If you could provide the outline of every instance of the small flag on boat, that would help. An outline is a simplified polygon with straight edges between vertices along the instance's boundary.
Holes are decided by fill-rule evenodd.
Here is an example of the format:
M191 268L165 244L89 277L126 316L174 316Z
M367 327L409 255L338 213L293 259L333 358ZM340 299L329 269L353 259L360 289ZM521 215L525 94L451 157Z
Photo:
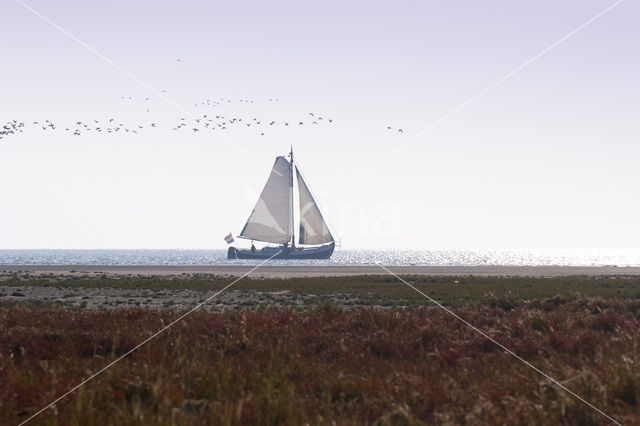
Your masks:
M227 244L230 244L234 242L234 239L231 233L228 234L228 235L224 237L225 240Z

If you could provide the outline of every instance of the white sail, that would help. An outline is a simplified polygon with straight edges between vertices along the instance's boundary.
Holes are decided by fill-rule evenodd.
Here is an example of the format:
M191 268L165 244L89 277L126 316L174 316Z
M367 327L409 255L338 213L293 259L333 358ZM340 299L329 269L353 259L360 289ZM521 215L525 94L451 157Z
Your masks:
M290 241L293 233L293 221L291 207L292 200L290 174L290 163L283 157L277 157L267 182L248 220L241 232L240 237L260 241L282 244Z
M299 205L300 213L299 218L300 222L299 231L299 243L309 245L322 244L334 241L330 232L314 199L297 167L296 172L299 196Z

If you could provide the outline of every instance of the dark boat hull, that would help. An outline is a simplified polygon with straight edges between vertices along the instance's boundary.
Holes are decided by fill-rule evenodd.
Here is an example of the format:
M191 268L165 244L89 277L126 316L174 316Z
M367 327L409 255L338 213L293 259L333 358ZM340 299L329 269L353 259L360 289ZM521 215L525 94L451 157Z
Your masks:
M228 250L228 259L250 259L265 260L270 258L277 259L329 259L335 249L335 242L329 243L331 244L313 248L287 248L286 250L282 247L268 247L261 250L253 250L237 249L231 246Z

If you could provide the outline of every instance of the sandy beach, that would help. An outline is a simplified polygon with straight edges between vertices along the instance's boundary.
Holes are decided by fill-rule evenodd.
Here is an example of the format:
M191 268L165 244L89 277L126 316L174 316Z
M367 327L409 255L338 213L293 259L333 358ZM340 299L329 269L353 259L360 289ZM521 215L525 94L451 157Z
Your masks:
M640 267L594 266L440 266L388 266L387 269L398 275L491 276L553 277L586 275L591 276L610 276L614 275L635 276L640 275ZM229 276L241 276L251 271L257 265L194 266L152 265L0 265L0 272L7 274L18 272L61 275L82 275L105 274L109 276L126 275L159 276L206 274ZM281 278L331 276L380 275L388 274L381 266L371 265L345 266L341 265L333 266L270 266L264 265L249 274L254 277Z

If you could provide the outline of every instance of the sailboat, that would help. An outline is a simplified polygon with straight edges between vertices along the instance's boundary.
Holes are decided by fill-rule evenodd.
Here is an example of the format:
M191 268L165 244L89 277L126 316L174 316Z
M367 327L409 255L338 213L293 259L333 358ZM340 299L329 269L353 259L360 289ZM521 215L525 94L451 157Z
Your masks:
M335 249L335 241L298 167L294 162L292 147L287 160L284 156L277 156L268 179L256 204L239 236L241 238L268 243L278 244L278 246L267 246L259 250L252 244L251 249L239 249L235 247L228 247L228 259L328 259ZM296 240L295 223L296 219L298 223L297 242ZM297 190L294 195L294 185ZM293 214L296 209L298 214Z

